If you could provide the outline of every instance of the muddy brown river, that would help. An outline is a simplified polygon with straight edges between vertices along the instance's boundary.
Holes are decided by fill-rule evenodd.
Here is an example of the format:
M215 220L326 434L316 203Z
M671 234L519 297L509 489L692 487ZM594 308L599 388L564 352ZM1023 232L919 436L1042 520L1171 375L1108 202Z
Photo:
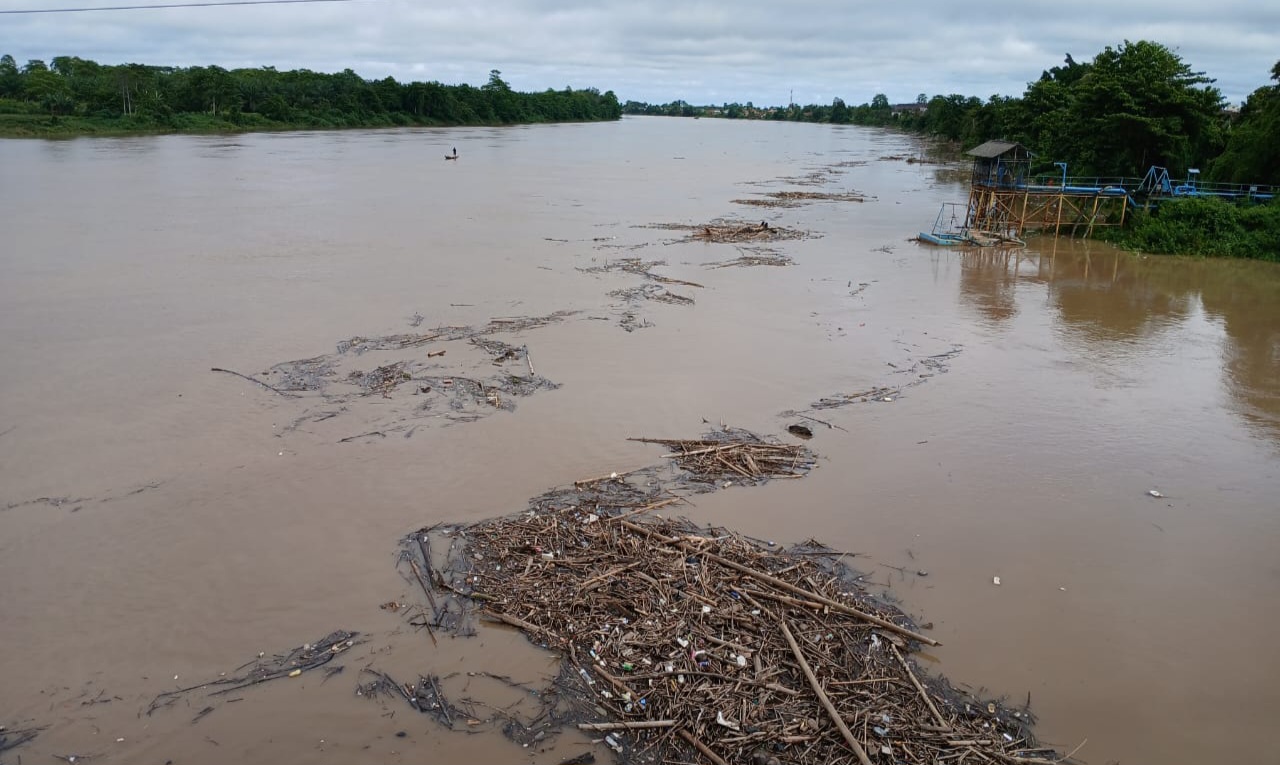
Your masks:
M558 762L591 746L573 733L527 750L493 733L448 733L426 716L354 695L360 668L450 676L451 690L500 705L512 689L466 673L486 671L542 683L555 663L512 630L485 627L472 639L442 637L439 647L380 604L421 595L395 568L400 537L427 524L506 515L549 488L659 462L663 451L627 437L695 438L721 422L787 438L788 409L812 416L819 467L804 479L698 496L685 515L784 543L812 537L859 555L854 563L945 644L921 657L953 681L1033 705L1041 739L1090 763L1279 762L1280 662L1270 640L1280 626L1280 266L1131 255L1097 242L1038 239L1019 252L938 250L907 241L966 190L954 166L902 161L929 153L907 137L858 128L633 117L616 124L0 142L0 726L45 728L4 762L91 755L95 764ZM502 407L456 409L411 385L327 401L287 398L212 366L271 382L279 362L329 357L342 375L425 353L338 350L340 342L562 313L558 321L492 336L519 348L557 388L501 399ZM268 682L203 715L199 698L144 714L153 697L342 629L365 633L340 674ZM811 234L760 248L681 241L688 232L654 224L703 224L727 216ZM665 262L652 272L703 286L658 285L694 303L646 299L644 275L604 268L627 256ZM461 339L441 344L440 376L493 374L483 350ZM869 195L867 202L811 201L779 208L734 203L785 190ZM791 266L708 267L745 255L789 256ZM832 409L808 408L823 399L886 387L890 393Z

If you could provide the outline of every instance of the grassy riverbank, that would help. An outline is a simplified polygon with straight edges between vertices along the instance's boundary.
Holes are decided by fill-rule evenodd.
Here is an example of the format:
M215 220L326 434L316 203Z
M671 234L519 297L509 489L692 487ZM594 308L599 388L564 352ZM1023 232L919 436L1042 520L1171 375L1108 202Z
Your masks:
M1101 237L1121 247L1150 253L1188 255L1206 257L1230 257L1280 262L1280 203L1258 204L1236 204L1212 198L1189 198L1165 201L1152 211L1137 213L1123 229L1103 231Z

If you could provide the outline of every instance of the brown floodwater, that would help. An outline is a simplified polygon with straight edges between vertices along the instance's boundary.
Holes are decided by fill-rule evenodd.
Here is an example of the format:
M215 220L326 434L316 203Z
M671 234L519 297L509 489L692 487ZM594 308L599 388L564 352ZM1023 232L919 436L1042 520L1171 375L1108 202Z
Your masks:
M483 670L541 682L554 663L510 630L482 628L477 638L430 640L378 605L416 595L394 567L400 536L432 522L474 520L512 512L549 487L657 462L662 452L627 437L694 437L721 422L778 434L818 398L888 385L892 399L812 412L821 464L807 479L698 497L688 516L782 542L814 537L846 551L945 644L923 658L954 681L1033 703L1042 739L1091 763L1279 762L1280 666L1269 639L1280 627L1280 266L1130 255L1096 242L1038 239L1020 253L942 251L907 241L966 192L953 167L883 158L929 153L907 137L859 128L635 117L616 124L0 142L0 725L47 727L14 761L82 753L119 763L558 762L588 746L574 733L531 751L493 735L446 734L430 718L354 696L359 668L449 676L449 692L499 700L510 690L466 676ZM539 373L560 384L474 422L440 417L400 428L410 387L353 401L339 416L319 421L313 399L286 399L211 367L257 375L279 362L333 354L338 341L577 310L560 322L498 337L527 347ZM267 683L197 721L199 697L146 716L152 697L342 629L366 633L343 674ZM731 245L677 242L685 233L648 224L703 223L725 215L801 229L813 236L772 245L792 267L706 268L744 253ZM705 286L666 286L697 301L683 306L609 295L644 283L634 273L581 271L627 256L666 261L656 272ZM757 209L730 201L779 190L868 193L872 200ZM461 340L442 359L479 363Z

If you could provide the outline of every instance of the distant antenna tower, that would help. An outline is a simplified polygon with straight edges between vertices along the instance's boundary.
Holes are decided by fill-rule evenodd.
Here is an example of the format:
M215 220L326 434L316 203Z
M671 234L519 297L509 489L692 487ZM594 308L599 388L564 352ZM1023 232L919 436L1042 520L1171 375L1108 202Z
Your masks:
M792 88L789 92L789 106L793 106L794 104L794 91Z

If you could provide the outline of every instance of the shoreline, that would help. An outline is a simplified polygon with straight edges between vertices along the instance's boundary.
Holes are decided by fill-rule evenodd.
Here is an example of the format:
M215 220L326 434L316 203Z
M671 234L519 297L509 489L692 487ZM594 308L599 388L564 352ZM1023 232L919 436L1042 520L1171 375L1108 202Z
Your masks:
M239 125L228 123L203 127L178 127L157 125L148 127L118 128L107 124L102 130L93 125L35 133L22 133L9 130L4 115L0 115L0 140L55 140L88 137L105 137L109 138L169 135L238 135L258 133L304 132L399 129L408 128L439 128L512 127L534 125L569 124L588 124L619 121L611 118L593 119L511 122L490 122L456 123L434 121L426 122L408 122L404 124L389 124L382 122L354 125L318 125L303 123L294 123ZM43 124L48 127L58 125L47 121Z

